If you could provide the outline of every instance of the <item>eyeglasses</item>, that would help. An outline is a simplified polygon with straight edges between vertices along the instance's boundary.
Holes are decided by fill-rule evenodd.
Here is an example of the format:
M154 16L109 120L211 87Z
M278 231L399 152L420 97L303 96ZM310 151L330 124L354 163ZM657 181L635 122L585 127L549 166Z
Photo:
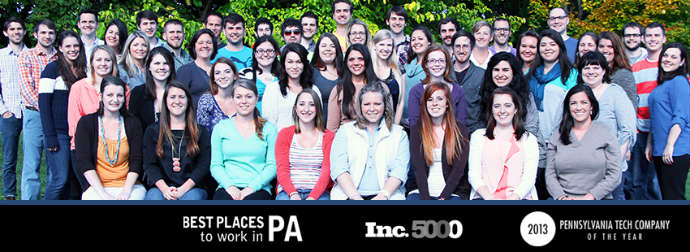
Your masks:
M272 55L276 52L275 51L274 49L260 49L256 50L256 53L260 55L264 54L265 55Z
M357 37L358 36L363 36L367 33L363 32L351 32L350 35L353 36Z
M630 34L624 34L624 36L622 37L627 38L636 38L641 37L641 34L637 33L632 33Z
M428 59L427 61L428 63L433 65L434 64L445 64L445 59Z
M564 20L564 19L569 17L567 16L552 16L554 17L549 17L548 19L549 21L560 20Z
M508 32L511 30L508 28L495 28L494 30L497 32Z
M284 30L284 35L288 36L292 36L293 35L297 36L301 34L301 31L299 30L286 30L285 32Z

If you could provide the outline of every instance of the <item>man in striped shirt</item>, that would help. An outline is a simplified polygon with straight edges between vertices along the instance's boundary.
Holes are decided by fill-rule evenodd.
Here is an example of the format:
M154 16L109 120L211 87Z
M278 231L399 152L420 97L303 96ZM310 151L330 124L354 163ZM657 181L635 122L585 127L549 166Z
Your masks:
M626 180L629 197L633 200L656 199L662 199L656 178L656 173L651 163L645 158L645 149L650 128L650 117L648 103L648 96L657 85L657 81L660 53L666 40L664 27L660 23L652 22L644 30L643 39L647 49L647 58L639 61L633 65L632 69L636 84L639 104L637 112L637 127L638 131L637 140L631 152L631 156L628 166L632 168L626 172Z
M38 87L41 73L47 64L57 59L55 47L53 46L56 36L56 26L50 19L43 19L34 26L34 37L38 40L37 44L34 48L23 51L19 56L18 61L21 83L19 84L24 105L23 132L23 159L21 185L21 200L37 200L40 196L40 189L41 183L39 171L44 139L39 110L38 109Z
M16 184L16 166L19 137L22 127L22 97L20 91L19 68L17 62L19 54L27 49L22 40L26 32L24 22L16 17L9 17L3 26L3 35L8 38L9 42L7 47L0 49L0 113L2 116L0 123L0 134L2 138L3 162L2 172L3 180L3 196L8 200L15 200L17 195Z

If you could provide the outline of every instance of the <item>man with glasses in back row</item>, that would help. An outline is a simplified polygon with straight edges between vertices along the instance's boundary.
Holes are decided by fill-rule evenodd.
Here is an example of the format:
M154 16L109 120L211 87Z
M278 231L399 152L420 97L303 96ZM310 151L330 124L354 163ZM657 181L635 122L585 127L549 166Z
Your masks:
M516 49L509 45L509 41L511 37L512 33L510 27L510 23L507 19L501 18L497 18L493 23L493 41L494 41L493 45L489 47L489 51L494 54L501 52L508 52L516 56Z
M561 36L565 44L568 58L570 59L571 63L574 63L576 50L578 44L578 40L567 35L567 27L569 23L569 19L567 11L564 7L558 7L550 10L549 15L547 22L549 28L561 34Z
M623 26L623 40L624 42L626 55L628 56L629 62L631 66L637 62L641 60L646 59L648 55L647 50L643 47L641 47L642 41L642 35L643 27L639 23L635 22L629 22Z

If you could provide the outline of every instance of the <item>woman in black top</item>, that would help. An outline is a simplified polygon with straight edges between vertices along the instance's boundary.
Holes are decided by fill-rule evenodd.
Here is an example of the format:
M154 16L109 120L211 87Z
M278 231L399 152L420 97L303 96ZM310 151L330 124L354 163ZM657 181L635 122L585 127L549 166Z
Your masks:
M148 126L153 124L159 120L159 115L162 105L162 96L169 82L176 79L174 61L172 54L166 49L162 47L157 47L152 50L146 59L145 67L146 69L146 84L135 87L131 92L129 104L129 112L140 120L142 125L144 131Z
M205 127L198 127L191 95L187 88L181 82L171 81L165 89L162 102L160 121L148 127L144 135L144 168L148 184L152 187L146 194L145 200L203 200L207 198L205 183L209 176L210 157L211 153L210 144L210 136Z

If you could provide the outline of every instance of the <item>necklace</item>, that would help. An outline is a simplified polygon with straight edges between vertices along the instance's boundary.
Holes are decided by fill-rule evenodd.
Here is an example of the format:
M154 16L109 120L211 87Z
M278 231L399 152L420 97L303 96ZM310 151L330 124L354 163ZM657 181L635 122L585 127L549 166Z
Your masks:
M181 156L181 147L184 136L185 131L183 131L181 138L180 136L180 141L178 145L178 149L177 153L178 153L177 157L175 157L175 151L174 144L175 138L173 135L173 141L171 144L171 155L173 163L173 172L180 172L181 170L181 162L180 164Z
M100 129L102 137L102 141L104 146L106 158L108 163L112 166L113 166L117 163L119 154L120 147L121 127L122 121L122 117L120 114L119 119L118 125L117 146L115 156L113 160L110 159L109 153L106 140L105 131L105 126L103 122L103 120L101 116L98 117L100 125L101 125Z

